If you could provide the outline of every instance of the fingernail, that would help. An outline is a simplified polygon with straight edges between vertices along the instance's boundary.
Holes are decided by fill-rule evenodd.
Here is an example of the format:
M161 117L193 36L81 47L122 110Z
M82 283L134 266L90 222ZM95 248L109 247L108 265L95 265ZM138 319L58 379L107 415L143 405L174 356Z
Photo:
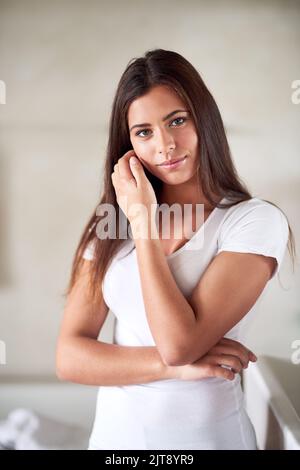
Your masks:
M130 159L130 163L134 164L135 166L137 164L137 160L136 157L131 157Z

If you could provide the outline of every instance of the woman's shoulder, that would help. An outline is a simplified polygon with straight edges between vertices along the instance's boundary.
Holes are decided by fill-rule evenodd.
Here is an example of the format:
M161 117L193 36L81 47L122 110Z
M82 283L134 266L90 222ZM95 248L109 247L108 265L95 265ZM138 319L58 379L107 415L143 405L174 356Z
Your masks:
M283 211L278 207L272 203L266 200L262 199L258 197L253 197L251 198L240 202L229 208L225 217L222 221L226 224L237 223L239 222L260 221L264 220L266 222L278 224L283 224L284 227L288 225L287 219Z
M248 253L252 253L275 257L278 263L277 268L274 274L278 271L283 259L287 245L289 234L289 227L288 222L283 212L278 207L267 201L255 197L234 206L227 212L222 224L218 239L218 253L222 251L234 251Z

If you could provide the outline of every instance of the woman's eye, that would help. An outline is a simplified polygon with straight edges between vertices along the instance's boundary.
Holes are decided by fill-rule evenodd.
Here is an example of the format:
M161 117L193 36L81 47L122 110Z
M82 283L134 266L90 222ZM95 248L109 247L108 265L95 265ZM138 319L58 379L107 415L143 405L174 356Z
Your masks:
M139 131L134 135L143 137L145 136L141 135L142 132L146 132L148 130L146 129Z
M177 118L171 122L174 122L180 120L184 121L183 122L187 119L183 117L178 117L180 118Z
M173 122L181 120L182 122L179 123L179 125L184 123L185 122L187 118L183 117L179 117L170 122L174 123ZM147 136L144 135L140 135L143 133L148 131L150 129L144 129L140 131L139 131L135 134L136 136L145 137ZM171 126L173 127L177 127L177 125L175 126Z

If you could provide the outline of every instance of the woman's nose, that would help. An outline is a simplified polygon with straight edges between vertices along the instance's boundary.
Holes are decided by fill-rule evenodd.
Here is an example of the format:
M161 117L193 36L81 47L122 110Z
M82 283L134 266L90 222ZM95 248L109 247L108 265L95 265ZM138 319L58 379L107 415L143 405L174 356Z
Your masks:
M167 131L162 131L157 134L157 144L156 142L157 148L157 154L162 153L167 155L169 152L175 149L175 144L173 136Z

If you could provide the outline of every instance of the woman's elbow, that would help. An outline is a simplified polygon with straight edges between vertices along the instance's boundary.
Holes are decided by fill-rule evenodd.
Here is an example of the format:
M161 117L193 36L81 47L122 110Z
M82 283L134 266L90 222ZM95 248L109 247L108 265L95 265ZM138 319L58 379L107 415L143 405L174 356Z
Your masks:
M56 365L56 370L55 368L56 373L56 377L61 381L70 381L69 375L68 373L68 369L65 367L59 362L57 362Z
M58 379L62 381L71 381L71 374L69 361L67 361L67 357L63 347L61 346L63 345L58 345L56 351L55 372Z
M197 351L193 350L191 346L188 348L184 347L170 353L165 353L163 360L164 363L169 366L182 366L192 364L201 358L206 352L202 349L198 348Z
M175 351L171 353L165 353L162 357L162 359L165 365L170 366L181 366L189 364L191 364L191 362L187 356L187 354L181 353L177 351Z
M68 380L67 377L67 370L63 364L63 363L60 357L57 357L56 360L55 370L56 376L59 380L63 381Z

